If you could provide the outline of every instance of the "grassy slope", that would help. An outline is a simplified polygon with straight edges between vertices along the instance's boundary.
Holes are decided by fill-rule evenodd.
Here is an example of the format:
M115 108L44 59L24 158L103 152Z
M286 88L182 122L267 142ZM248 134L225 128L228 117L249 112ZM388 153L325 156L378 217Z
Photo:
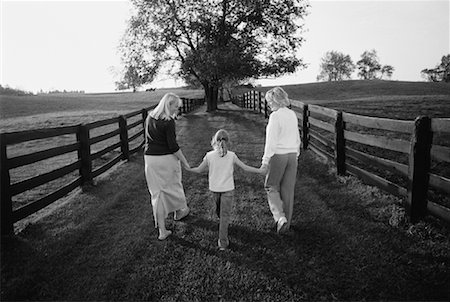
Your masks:
M348 80L350 81L330 82L324 82L295 85L289 85L283 86L291 98L296 100L315 103L322 102L327 102L337 100L342 100L359 99L371 97L392 96L406 96L429 95L445 95L450 96L450 85L446 83L418 82L389 81L379 80L366 81L356 80ZM264 87L261 91L266 91L272 87Z
M218 221L211 213L213 209L207 194L207 177L183 172L183 184L193 213L183 222L168 222L175 235L163 243L157 241L143 173L143 160L139 155L107 177L43 219L28 227L7 250L2 243L1 300L25 299L34 300L108 300L215 301L246 300L273 301L326 300L449 300L450 294L447 286L450 281L450 247L448 230L432 221L413 226L407 223L398 201L350 178L336 178L325 165L314 160L308 152L300 156L300 167L297 181L293 232L283 237L276 236L265 197L262 176L236 171L235 178L237 183L233 222L230 228L231 249L221 253L216 248ZM203 113L188 116L178 122L180 144L192 165L198 164L209 147L210 136L219 128L223 127L229 130L235 143L233 149L244 162L257 167L263 150L265 120L256 114L226 111L213 116Z

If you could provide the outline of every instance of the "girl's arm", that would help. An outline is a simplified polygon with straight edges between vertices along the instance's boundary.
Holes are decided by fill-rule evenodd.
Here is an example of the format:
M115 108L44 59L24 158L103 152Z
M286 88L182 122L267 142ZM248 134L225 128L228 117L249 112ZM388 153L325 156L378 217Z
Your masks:
M206 160L204 159L201 164L197 167L188 169L188 171L197 173L201 173L207 170L208 166Z
M248 172L263 174L264 176L265 172L265 171L260 168L257 168L249 166L244 163L236 156L235 159L235 164L237 165L245 171Z

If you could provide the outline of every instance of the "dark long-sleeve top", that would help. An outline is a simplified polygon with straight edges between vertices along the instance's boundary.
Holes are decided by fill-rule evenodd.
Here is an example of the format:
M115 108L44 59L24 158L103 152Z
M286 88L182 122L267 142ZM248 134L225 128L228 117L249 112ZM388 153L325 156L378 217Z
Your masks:
M167 120L159 120L149 117L147 128L145 149L144 150L145 155L163 155L172 154L178 151L180 148L176 141L175 122L173 119Z

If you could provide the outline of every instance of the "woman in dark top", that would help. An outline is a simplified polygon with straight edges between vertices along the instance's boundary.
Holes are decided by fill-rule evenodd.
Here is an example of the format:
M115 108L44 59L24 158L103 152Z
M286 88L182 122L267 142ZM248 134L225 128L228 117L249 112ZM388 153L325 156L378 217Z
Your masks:
M159 228L159 240L165 240L172 232L166 229L165 220L169 213L174 212L174 220L179 220L188 215L189 210L181 181L181 164L185 169L190 167L176 140L175 124L174 120L182 103L180 98L176 95L172 93L168 93L162 98L157 106L150 112L145 124L145 149L144 153L145 167L145 174L149 191L151 195L151 199L155 224L155 227Z

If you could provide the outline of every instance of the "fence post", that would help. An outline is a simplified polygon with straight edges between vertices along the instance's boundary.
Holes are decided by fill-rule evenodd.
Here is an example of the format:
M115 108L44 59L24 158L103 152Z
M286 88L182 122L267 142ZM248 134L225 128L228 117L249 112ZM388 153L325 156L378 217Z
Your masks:
M307 104L306 103L303 107L303 114L302 141L303 149L306 150L307 150L308 146L308 133L309 133L308 129L309 125L308 120L309 113ZM267 102L266 103L267 105ZM267 109L267 106L266 107Z
M408 208L410 217L413 224L424 218L427 213L427 194L429 183L429 174L431 157L430 153L432 142L431 119L426 116L420 116L415 119L415 125L411 140L409 159L408 178Z
M10 176L9 169L7 165L7 161L6 144L3 136L0 140L0 185L1 207L1 235L2 239L7 238L14 234L12 214L12 201L10 191L9 189L10 185Z
M120 135L121 147L122 159L125 160L129 160L129 148L128 135L127 122L126 118L122 115L120 116L119 117L119 123Z
M257 108L256 103L257 105L256 91L252 91L253 101L253 110L254 112Z
M343 121L342 111L338 111L337 114L335 124L335 163L337 170L337 174L340 175L345 175L345 144L344 133L345 125Z
M90 156L91 150L90 141L89 128L85 125L80 125L77 134L77 139L80 143L80 148L78 151L78 157L81 162L81 166L79 170L81 178L82 185L89 185L93 184L92 171L92 162Z
M259 109L259 113L262 113L262 101L261 92L258 92L258 99Z
M265 110L264 108L265 114L265 115L266 120L269 116L268 111L268 106L267 101L264 97L264 106Z

